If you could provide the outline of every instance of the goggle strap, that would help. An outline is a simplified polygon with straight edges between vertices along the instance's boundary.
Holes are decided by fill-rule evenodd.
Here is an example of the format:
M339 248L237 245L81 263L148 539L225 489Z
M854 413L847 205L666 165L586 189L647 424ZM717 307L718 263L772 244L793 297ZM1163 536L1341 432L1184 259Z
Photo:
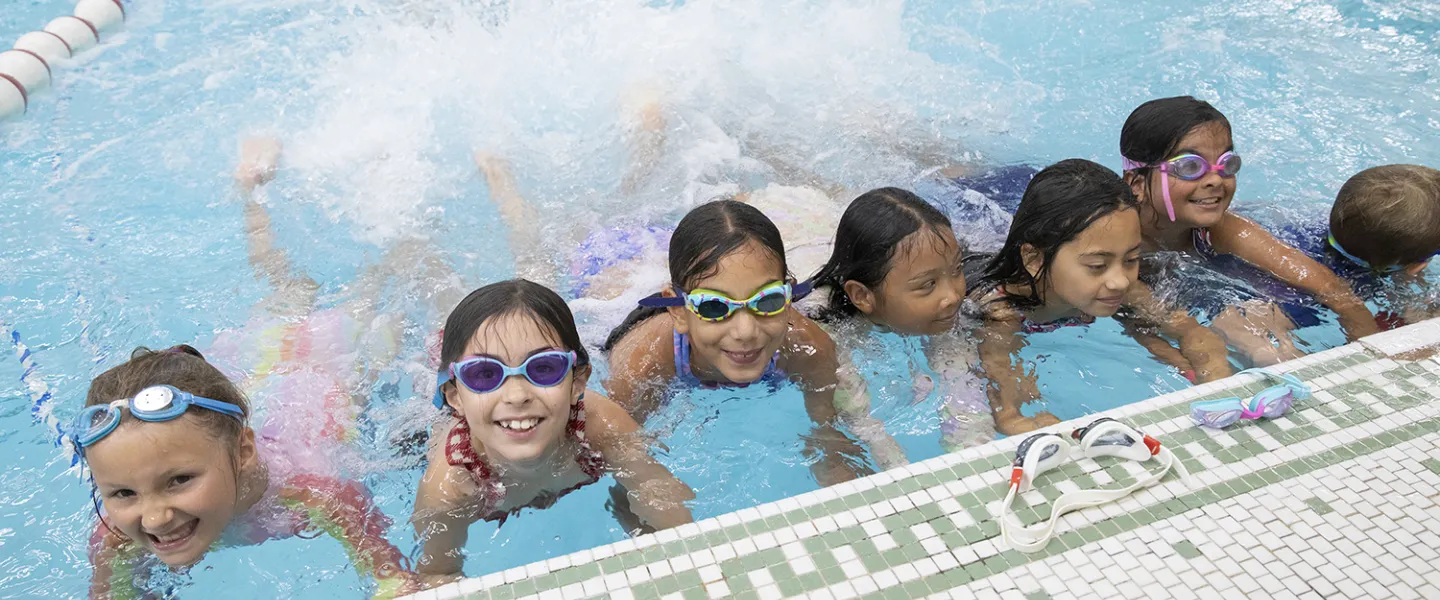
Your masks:
M681 307L685 306L685 299L682 297L666 297L659 293L655 293L638 301L638 306L646 308L658 308Z
M197 406L201 407L237 418L244 418L244 412L237 405L227 402L221 401L190 395L188 399L191 404Z
M791 303L802 299L807 296L812 292L814 287L813 280L806 280L793 286L791 296Z
M438 373L435 392L432 402L437 409L444 409L446 405L444 393L444 385L453 379L453 364Z

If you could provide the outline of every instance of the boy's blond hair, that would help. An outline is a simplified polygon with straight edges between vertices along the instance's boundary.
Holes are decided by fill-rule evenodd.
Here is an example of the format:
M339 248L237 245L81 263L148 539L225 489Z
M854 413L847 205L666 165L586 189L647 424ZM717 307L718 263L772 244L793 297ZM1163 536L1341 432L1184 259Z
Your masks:
M1401 164L1369 168L1351 177L1340 189L1330 215L1330 234L1345 251L1377 268L1400 265L1405 266L1427 262L1440 248L1440 171L1425 166Z

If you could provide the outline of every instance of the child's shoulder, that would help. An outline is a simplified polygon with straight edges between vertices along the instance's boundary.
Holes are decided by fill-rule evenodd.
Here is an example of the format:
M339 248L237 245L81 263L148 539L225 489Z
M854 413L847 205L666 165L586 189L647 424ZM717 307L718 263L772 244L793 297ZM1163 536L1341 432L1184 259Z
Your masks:
M642 375L652 376L663 375L667 364L673 370L673 361L661 359L674 353L675 320L666 312L660 312L641 321L619 339L609 353L612 370L617 373L624 372L629 376Z
M1009 300L1000 286L974 290L967 300L972 317L977 317L984 322L1022 322L1025 318L1024 313Z

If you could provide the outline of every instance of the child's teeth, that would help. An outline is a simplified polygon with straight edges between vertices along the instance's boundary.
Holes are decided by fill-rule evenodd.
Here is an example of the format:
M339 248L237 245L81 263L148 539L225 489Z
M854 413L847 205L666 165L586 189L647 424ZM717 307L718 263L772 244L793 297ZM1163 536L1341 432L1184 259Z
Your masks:
M527 430L533 428L537 423L537 419L523 419L521 420L501 421L502 428L503 427L514 430Z

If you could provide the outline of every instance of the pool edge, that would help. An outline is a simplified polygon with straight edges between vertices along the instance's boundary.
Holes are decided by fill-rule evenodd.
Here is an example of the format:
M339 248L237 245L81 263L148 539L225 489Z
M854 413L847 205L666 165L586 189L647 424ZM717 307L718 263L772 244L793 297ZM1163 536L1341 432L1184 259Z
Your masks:
M1440 430L1436 398L1413 383L1379 385L1396 373L1440 381L1440 363L1432 358L1401 362L1397 356L1440 343L1440 318L1383 333L1273 367L1280 372L1295 372L1317 389L1316 397L1269 424L1243 423L1217 433L1190 426L1185 405L1193 400L1243 388L1253 393L1258 376L1243 375L1166 394L1046 428L1064 433L1104 415L1129 422L1172 446L1193 472L1191 487L1173 477L1117 502L1066 515L1052 544L1037 554L1020 554L1003 546L992 510L1008 480L1008 467L1019 438L1000 440L837 485L671 529L457 582L411 596L415 599L565 600L609 596L618 600L675 597L691 600L732 596L739 598L902 596L939 596L1001 577L1000 585L1015 584L1011 571L1086 547L1195 511L1370 454L1370 445L1384 451L1409 440L1376 437L1377 424L1399 427L1427 440ZM1017 511L1023 521L1037 520L1053 497L1076 487L1075 479L1100 486L1135 474L1136 464L1081 460L1040 479ZM1043 587L1013 585L993 592L1047 593ZM1331 447L1350 448L1354 443L1359 450L1324 455Z

